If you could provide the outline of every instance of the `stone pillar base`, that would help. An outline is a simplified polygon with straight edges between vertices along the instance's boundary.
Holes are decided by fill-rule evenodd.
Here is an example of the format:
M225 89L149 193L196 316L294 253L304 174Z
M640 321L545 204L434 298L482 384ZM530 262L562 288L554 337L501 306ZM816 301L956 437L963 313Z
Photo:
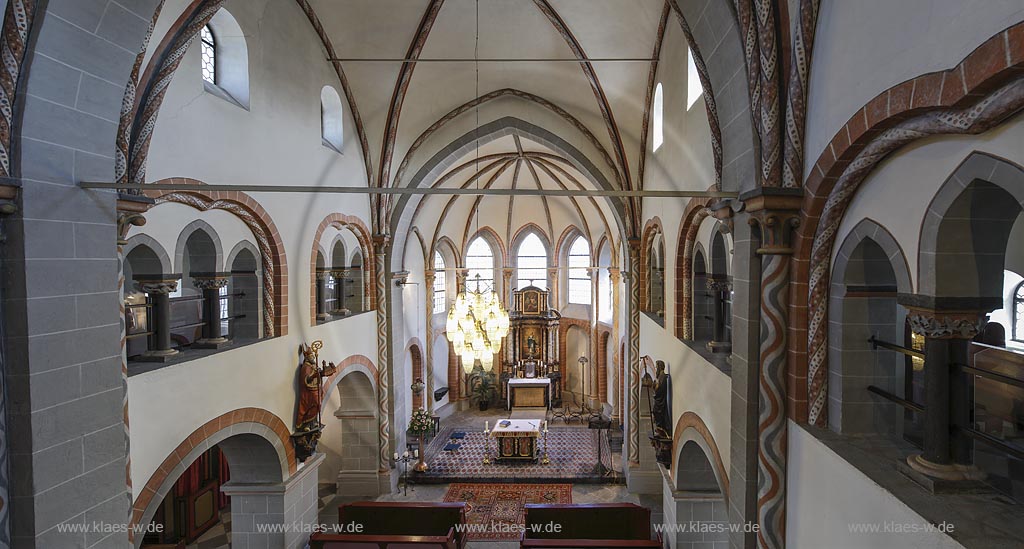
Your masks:
M368 471L339 471L336 480L337 494L349 496L372 497L377 497L388 492L381 492L377 471L370 470Z
M133 360L136 360L146 362L166 362L177 356L180 352L176 349L169 349L165 350L153 350L147 351Z
M331 320L332 318L331 314L325 313L320 313L316 315L316 320L320 322L325 322Z
M217 338L205 338L194 341L191 345L192 348L199 349L220 349L230 345L230 340L224 337L219 337Z
M346 317L352 315L352 311L348 309L337 309L329 312L330 316L337 317Z
M908 456L905 462L897 462L897 470L932 493L957 493L990 492L991 488L982 482L986 475L974 466L953 464L935 464L924 459L920 454Z
M706 348L713 353L731 353L731 342L724 342L710 341L706 344Z
M646 467L641 464L633 464L626 468L624 472L628 491L633 494L660 494L662 491L662 479L659 471L655 468Z
M287 549L300 549L306 546L312 528L318 521L318 469L325 456L318 453L306 461L298 470L282 483L252 484L229 481L220 490L231 497L232 533L232 547L279 547ZM271 528L259 528L264 524Z
M663 523L670 527L680 524L701 524L692 531L672 532L667 528L662 537L670 549L687 548L699 545L708 545L729 544L729 529L725 524L729 523L728 506L723 495L717 492L704 492L678 491L674 489L674 480L663 466L659 465L663 486Z

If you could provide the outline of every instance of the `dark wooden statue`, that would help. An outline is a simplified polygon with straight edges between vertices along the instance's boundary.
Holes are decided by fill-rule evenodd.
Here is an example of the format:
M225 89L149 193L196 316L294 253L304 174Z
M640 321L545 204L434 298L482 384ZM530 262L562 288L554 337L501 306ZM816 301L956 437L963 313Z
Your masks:
M296 458L301 462L314 453L324 425L321 420L320 412L323 399L323 380L334 374L337 370L336 364L323 361L318 365L318 354L323 345L321 341L314 341L310 346L300 345L299 353L302 357L302 362L299 368L298 390L299 394L295 424L295 432L292 437L296 450Z
M651 437L652 445L656 448L656 460L667 467L671 465L672 432L671 391L671 376L667 373L665 362L659 359L656 363L656 378L653 390L652 420L653 426L653 433Z

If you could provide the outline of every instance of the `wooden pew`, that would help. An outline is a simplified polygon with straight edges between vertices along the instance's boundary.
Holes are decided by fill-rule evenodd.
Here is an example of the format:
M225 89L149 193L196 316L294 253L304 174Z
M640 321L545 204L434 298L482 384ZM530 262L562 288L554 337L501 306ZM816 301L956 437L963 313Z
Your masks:
M466 544L466 533L457 531L456 525L465 524L465 503L444 503L359 502L339 506L339 523L343 528L358 524L358 533L313 533L310 538L310 549L368 549L372 548L463 549Z
M626 502L601 504L525 504L525 528L521 538L520 547L533 549L608 548L662 548L661 534L652 535L650 509ZM553 526L558 525L557 531Z

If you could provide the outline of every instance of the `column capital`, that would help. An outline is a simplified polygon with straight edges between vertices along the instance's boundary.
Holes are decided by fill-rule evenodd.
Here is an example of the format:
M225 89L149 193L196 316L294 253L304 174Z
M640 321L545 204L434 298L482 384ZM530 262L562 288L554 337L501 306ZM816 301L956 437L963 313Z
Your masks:
M138 285L140 290L148 294L168 294L178 290L178 284L181 274L158 274L156 275L137 275L133 278Z
M727 292L732 290L732 282L728 277L722 276L711 276L706 279L706 289L713 291L718 291Z
M727 199L728 200L722 200L713 204L707 208L711 216L722 222L725 227L731 232L733 228L733 224L735 211L732 206L732 201Z
M346 268L337 268L335 269L331 269L328 271L330 276L336 279L342 278L346 276L350 273L350 270Z
M372 240L375 251L377 254L383 253L383 249L390 243L390 235L384 233L373 235Z
M197 289L204 290L219 289L226 286L230 279L230 272L194 272L189 275L191 275L193 284Z
M799 216L803 195L802 189L760 187L739 196L744 203L745 209L750 215L749 224L760 229L761 235L761 247L756 251L760 255L792 255L792 239L794 231L799 224Z
M622 273L619 268L615 267L609 267L608 272L609 270L609 276L611 284L616 284L621 281Z
M977 335L983 326L984 311L960 311L938 310L908 307L907 320L913 332L927 338L940 339L971 339Z
M119 246L123 246L127 244L127 234L132 226L145 226L146 220L143 214L154 204L155 200L141 195L131 195L120 193L116 202L117 218L117 242Z
M321 281L326 280L330 276L331 272L330 270L322 268L317 268L315 271L316 280Z

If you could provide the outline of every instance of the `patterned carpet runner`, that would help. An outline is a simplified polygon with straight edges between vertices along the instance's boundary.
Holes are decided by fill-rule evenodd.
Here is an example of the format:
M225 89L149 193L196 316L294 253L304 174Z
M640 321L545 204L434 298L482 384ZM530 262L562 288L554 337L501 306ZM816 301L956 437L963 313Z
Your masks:
M572 484L472 484L458 483L450 486L444 498L445 502L467 502L468 539L473 541L482 540L492 540L499 541L518 540L525 524L524 517L524 505L528 503L572 503Z
M453 452L444 451L443 447L448 443L453 429L447 429L428 444L426 460L429 468L428 472L413 474L412 483L441 483L465 481L490 482L551 482L568 481L588 483L620 483L622 478L610 474L604 475L612 466L606 432L602 432L600 436L602 469L598 469L598 435L596 430L569 428L551 429L547 436L547 450L550 463L514 461L495 461L496 442L492 439L490 443L492 462L484 466L483 460L488 441L482 431L465 431L465 438L458 441L460 448ZM542 437L538 444L543 454L545 443Z

